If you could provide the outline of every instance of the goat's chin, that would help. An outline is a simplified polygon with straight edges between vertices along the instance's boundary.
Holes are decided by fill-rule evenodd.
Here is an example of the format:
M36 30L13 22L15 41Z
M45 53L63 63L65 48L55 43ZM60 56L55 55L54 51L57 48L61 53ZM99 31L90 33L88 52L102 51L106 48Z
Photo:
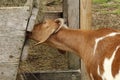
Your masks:
M38 44L44 43L44 41L40 41L36 43L35 46L40 45Z

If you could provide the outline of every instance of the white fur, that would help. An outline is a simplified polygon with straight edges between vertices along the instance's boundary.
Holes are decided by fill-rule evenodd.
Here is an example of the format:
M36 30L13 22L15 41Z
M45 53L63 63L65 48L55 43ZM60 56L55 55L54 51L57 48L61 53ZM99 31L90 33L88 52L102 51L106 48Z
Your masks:
M106 58L104 61L103 66L104 70L103 74L100 74L100 71L99 64L97 70L98 74L102 79L103 80L120 80L120 69L119 72L115 77L113 77L112 72L111 68L112 70L112 64L115 57L116 52L117 52L120 47L120 46L117 46L114 52L113 53L113 54L110 59Z
M95 43L93 53L94 55L96 52L96 50L99 42L104 39L108 37L116 36L116 35L120 34L120 33L114 32L113 32L109 34L96 39L95 38Z
M59 18L54 21L59 21L60 23L59 22L60 25L56 31L55 30L55 34L57 32L64 26L66 27L64 23L64 19L63 18Z
M94 80L92 73L90 73L91 80Z

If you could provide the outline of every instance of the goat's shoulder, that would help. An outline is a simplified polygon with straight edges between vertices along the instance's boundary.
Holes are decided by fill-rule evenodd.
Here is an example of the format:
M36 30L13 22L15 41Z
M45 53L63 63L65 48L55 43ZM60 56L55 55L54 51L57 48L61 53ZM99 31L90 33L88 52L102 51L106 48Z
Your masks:
M109 28L101 28L95 31L102 32L109 32L107 33L112 32L118 32L118 30L117 29Z

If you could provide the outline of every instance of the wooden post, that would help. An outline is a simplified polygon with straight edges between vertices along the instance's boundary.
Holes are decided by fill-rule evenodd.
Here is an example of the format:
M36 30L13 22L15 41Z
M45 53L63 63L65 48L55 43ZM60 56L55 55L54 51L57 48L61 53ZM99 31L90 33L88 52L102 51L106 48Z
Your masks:
M68 24L68 26L72 28L76 28L79 29L79 0L64 0L64 3L63 8L64 6L63 11L63 15ZM76 55L69 53L68 55L69 61L68 59L69 63L69 68L72 69L79 69L80 68L80 64L79 59Z
M92 0L80 0L80 23L81 29L86 30L84 29L88 30L91 29L91 21L92 17L91 19L92 15L91 4ZM88 75L84 66L84 64L85 63L81 62L81 80L89 80L89 79Z
M91 29L91 23L92 13L91 15L92 11L91 8L91 4L92 0L80 0L80 23L81 29Z

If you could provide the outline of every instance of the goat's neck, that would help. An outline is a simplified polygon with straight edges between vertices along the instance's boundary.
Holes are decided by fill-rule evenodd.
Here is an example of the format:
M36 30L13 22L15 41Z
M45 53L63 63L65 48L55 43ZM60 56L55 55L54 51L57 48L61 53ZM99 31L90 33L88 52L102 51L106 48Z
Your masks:
M76 53L76 55L77 55L84 59L85 55L86 56L84 52L85 50L86 52L86 46L85 48L86 44L86 41L85 43L86 39L86 35L84 34L83 36L83 32L79 30L75 30L62 28L60 31L52 35L51 36L47 41L47 43L54 47L64 50L69 51Z

